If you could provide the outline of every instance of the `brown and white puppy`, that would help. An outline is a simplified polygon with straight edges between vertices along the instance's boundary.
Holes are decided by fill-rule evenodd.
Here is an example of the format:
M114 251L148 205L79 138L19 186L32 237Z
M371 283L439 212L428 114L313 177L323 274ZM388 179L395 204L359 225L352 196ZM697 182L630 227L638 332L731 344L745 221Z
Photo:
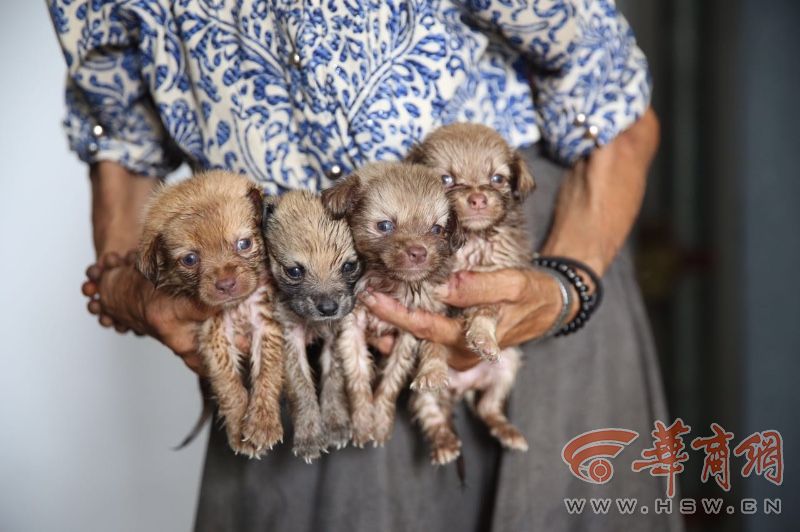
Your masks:
M318 457L328 446L343 447L350 439L350 425L347 399L340 361L333 356L333 342L342 318L352 311L355 301L354 289L362 271L348 225L344 220L334 218L323 206L319 196L307 191L290 191L279 197L266 198L264 206L263 228L272 276L278 290L277 316L284 329L285 374L294 423L293 453L309 462ZM318 400L312 371L307 357L306 346L320 340L321 396Z
M164 186L158 190L147 208L137 264L138 269L161 290L176 296L185 296L207 306L220 309L219 313L202 324L199 333L200 349L212 392L218 403L231 449L256 458L282 439L279 403L283 373L281 328L273 316L272 289L267 280L264 246L260 231L261 193L247 177L219 171L197 175L177 184ZM241 353L234 345L237 334L252 338L251 353ZM243 380L241 365L249 362L249 387Z
M485 272L508 268L530 268L532 256L532 244L524 226L522 202L534 187L534 180L519 154L511 148L497 132L483 125L460 123L441 127L433 132L409 152L408 160L428 166L437 172L457 214L459 223L465 235L465 243L455 255L454 270L480 271ZM451 387L455 400L468 392L481 391L480 397L474 406L477 413L489 427L492 433L507 448L527 450L526 438L507 420L503 410L519 368L521 352L517 348L499 349L496 336L498 309L495 305L464 309L466 342L469 347L485 360L468 372L451 372ZM442 402L449 420L451 403Z
M389 294L411 309L442 312L446 309L433 295L434 288L445 281L451 269L451 256L460 243L461 234L437 172L423 166L400 163L373 163L362 168L323 192L323 202L335 216L346 217L352 231L357 251L364 262L365 270L358 289L372 289ZM443 346L419 339L406 332L400 331L370 314L364 306L357 304L353 313L344 318L335 349L341 356L350 403L354 443L359 447L371 439L381 445L389 438L393 424L397 397L417 364L416 376L410 386L419 397L446 388L448 380L447 349ZM378 335L397 332L392 354L385 360L373 399L372 364L365 339L367 335ZM445 428L434 436L444 440L455 437ZM428 420L420 418L424 429Z

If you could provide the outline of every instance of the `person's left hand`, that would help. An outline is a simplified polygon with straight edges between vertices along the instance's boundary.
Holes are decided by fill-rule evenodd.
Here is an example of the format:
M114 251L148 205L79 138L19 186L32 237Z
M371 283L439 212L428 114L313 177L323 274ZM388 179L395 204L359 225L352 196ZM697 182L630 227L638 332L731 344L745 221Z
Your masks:
M542 335L555 323L563 304L557 281L548 274L538 270L507 269L489 273L459 272L452 275L448 284L441 287L438 294L441 301L459 308L493 304L500 304L497 337L501 348L518 345ZM466 370L480 362L480 357L465 347L463 321L419 310L410 310L388 295L368 290L359 296L362 302L379 318L422 339L445 345L451 349L450 366L457 370ZM383 337L370 342L383 353L391 351L393 337Z

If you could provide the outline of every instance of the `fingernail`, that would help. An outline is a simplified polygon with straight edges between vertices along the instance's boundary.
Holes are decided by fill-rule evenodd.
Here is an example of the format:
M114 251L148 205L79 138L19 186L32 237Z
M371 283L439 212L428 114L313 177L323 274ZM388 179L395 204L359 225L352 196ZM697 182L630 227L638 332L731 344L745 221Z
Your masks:
M89 279L94 281L98 280L101 274L102 270L98 264L95 264L86 269L86 274Z

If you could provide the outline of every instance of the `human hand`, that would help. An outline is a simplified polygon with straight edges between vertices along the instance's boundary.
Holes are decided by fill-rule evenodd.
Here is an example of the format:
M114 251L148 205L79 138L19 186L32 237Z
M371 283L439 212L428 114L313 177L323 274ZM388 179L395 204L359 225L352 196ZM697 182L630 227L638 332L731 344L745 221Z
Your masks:
M482 305L499 304L499 315L497 331L498 342L502 348L517 345L540 336L552 327L559 315L563 302L558 283L549 274L533 269L505 269L486 273L458 272L451 276L448 284L441 287L438 295L443 302L453 306L463 308ZM450 366L457 370L469 369L481 361L480 357L465 346L463 324L460 320L419 310L410 310L388 295L376 292L365 292L360 296L363 303L379 318L420 338L444 345L451 349ZM382 352L391 351L391 338L383 337L370 342Z
M187 298L170 296L160 291L134 268L135 254L130 254L123 260L118 254L110 253L102 256L98 262L87 269L87 281L83 284L82 291L89 299L88 308L91 313L98 316L100 324L105 327L114 327L120 334L131 330L140 335L146 334L155 338L173 351L193 371L202 375L204 367L198 349L197 333L202 322L215 314L214 310L200 305ZM249 338L237 338L237 347L249 350Z

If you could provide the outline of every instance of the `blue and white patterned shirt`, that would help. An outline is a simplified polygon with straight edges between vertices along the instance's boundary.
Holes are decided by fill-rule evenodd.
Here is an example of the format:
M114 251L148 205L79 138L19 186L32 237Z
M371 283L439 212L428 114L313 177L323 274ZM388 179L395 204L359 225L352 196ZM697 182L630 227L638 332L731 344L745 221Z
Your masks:
M439 125L455 121L479 122L494 127L514 146L525 146L542 139L555 158L569 164L610 140L642 115L649 102L649 80L646 62L629 27L610 0L194 0L49 0L50 13L68 65L66 127L71 147L84 161L113 160L142 175L164 176L185 160L196 168L225 168L249 174L271 192L292 188L322 188L333 178L369 161L401 158L411 145Z

